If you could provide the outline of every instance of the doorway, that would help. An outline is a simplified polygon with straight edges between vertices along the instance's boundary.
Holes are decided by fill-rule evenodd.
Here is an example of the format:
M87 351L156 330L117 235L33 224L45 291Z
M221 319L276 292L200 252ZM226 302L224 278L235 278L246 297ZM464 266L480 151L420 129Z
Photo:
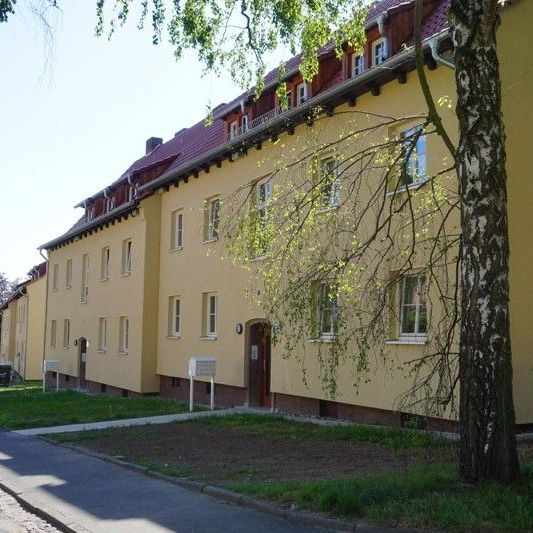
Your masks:
M83 391L87 391L86 371L87 357L87 340L84 338L80 338L78 342L79 360L78 388L79 390Z
M271 340L270 335L271 325L265 322L257 322L249 325L247 349L249 376L249 404L256 406L271 406L271 393L270 389L271 375Z

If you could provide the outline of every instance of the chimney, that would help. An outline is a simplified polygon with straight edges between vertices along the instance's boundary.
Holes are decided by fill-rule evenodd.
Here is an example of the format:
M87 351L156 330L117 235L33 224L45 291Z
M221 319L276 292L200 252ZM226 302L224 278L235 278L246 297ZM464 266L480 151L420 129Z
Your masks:
M146 142L146 154L148 154L163 143L163 139L162 138L154 137L150 137Z

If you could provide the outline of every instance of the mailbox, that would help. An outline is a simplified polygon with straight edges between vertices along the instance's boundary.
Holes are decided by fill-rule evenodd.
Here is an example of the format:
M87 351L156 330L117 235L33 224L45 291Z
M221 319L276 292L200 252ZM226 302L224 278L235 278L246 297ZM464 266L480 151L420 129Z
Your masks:
M189 377L199 377L203 376L214 377L216 374L216 358L207 356L208 357L195 357L190 359L189 364Z

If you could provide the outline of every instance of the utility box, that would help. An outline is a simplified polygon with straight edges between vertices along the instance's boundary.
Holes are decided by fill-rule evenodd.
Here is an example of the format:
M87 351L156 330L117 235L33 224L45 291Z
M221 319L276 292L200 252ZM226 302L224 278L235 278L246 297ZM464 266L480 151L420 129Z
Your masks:
M60 360L55 360L45 359L43 362L43 392L45 392L46 382L46 373L50 371L52 372L56 372L56 390L59 390L59 380Z
M210 377L211 386L210 389L210 406L212 411L214 408L214 378L216 374L216 358L211 356L205 356L201 357L194 357L190 359L189 364L190 390L190 411L193 411L194 397L194 379L197 377Z
M189 364L189 377L200 377L204 376L213 377L216 375L216 357L206 356L204 357L195 357L190 359Z
M7 387L10 385L11 377L12 367L10 362L0 362L0 386L4 386Z

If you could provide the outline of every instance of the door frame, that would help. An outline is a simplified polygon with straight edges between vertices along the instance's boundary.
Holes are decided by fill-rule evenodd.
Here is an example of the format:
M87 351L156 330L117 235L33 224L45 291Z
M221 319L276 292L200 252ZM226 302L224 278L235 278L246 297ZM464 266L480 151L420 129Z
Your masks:
M244 361L245 361L244 368L247 386L246 399L246 404L250 405L251 398L250 396L251 374L250 376L251 369L250 365L251 349L251 328L255 325L264 324L271 328L271 326L265 318L257 318L247 321L245 324ZM269 346L269 380L270 378L269 389L272 381L272 354L271 343ZM260 396L259 406L270 408L273 396L272 390L270 392L271 403L267 405L263 404L263 392L261 389ZM260 369L260 374L262 374L264 370Z
M87 370L87 354L88 342L85 337L80 337L77 342L78 342L78 390L83 391L87 391L87 376L86 378ZM81 374L82 364L82 348L85 344L85 350L86 358L84 362L83 383L83 387L82 384Z

